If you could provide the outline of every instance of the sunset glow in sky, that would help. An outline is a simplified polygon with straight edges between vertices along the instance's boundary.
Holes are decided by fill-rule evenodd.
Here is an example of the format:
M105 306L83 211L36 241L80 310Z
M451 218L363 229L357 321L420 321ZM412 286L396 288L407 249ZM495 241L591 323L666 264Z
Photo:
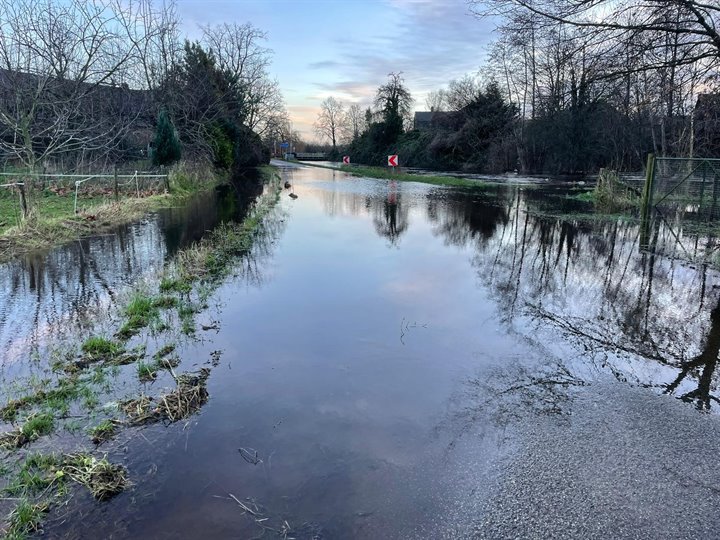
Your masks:
M308 139L316 138L312 129L322 100L331 95L346 103L369 104L378 86L385 82L388 73L401 71L415 100L416 109L425 110L425 93L445 86L450 79L477 72L492 34L493 23L471 16L464 0L211 0L179 0L178 7L186 35L196 38L198 25L228 22L249 22L268 33L267 46L275 51L271 72L279 80L293 125Z

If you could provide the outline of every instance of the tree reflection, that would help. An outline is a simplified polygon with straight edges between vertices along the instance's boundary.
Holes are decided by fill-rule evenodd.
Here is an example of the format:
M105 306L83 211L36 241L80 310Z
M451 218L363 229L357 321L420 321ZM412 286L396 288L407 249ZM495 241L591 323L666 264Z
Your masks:
M720 351L720 301L710 313L710 329L707 334L703 348L700 354L688 361L680 363L680 371L675 380L667 386L666 393L673 394L688 375L693 372L698 379L698 386L694 389L683 393L678 397L685 402L695 402L698 409L703 410L710 410L711 401L720 403L719 399L711 393L714 388L714 377Z
M86 238L45 253L33 253L0 266L0 279L5 285L0 291L0 348L3 352L3 367L7 367L18 359L26 359L33 354L38 354L50 339L56 342L89 324L93 316L107 314L118 291L158 268L179 249L197 240L223 220L242 219L263 187L261 183L244 180L223 190L194 198L185 206L168 209L141 222L117 228L113 234ZM260 275L256 261L270 249L259 235L257 248L244 259L239 274L259 283Z
M473 263L482 281L489 286L497 302L500 318L513 328L535 339L552 345L558 330L583 353L583 363L607 370L620 381L659 388L705 409L718 400L713 394L717 385L717 357L720 350L720 308L708 311L706 297L710 293L716 302L720 276L706 267L695 269L672 258L659 255L676 247L676 233L661 226L653 230L648 251L639 249L639 226L628 221L592 222L548 214L549 204L537 190L515 190L511 195L496 199L507 206L498 215L496 206L480 203L478 211L464 213L461 206L447 205L452 218L443 222L443 208L433 208L434 219L443 224L435 229L450 243L475 242L476 254ZM478 227L476 217L482 210L499 216L494 221L496 228L489 236L472 234ZM558 343L556 348L560 357L564 355Z

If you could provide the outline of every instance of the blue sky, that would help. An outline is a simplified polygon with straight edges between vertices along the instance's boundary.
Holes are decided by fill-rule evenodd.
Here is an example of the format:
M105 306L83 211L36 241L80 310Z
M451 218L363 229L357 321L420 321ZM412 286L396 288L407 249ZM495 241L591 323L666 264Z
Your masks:
M491 21L477 19L469 14L466 0L238 0L178 0L178 8L187 36L196 37L198 25L228 22L249 22L268 33L268 47L275 51L271 73L279 80L294 127L309 139L316 138L312 130L322 100L331 95L346 103L369 104L378 86L384 82L391 71L401 71L416 101L415 109L425 110L425 94L446 84L450 79L477 72L482 62L494 25Z

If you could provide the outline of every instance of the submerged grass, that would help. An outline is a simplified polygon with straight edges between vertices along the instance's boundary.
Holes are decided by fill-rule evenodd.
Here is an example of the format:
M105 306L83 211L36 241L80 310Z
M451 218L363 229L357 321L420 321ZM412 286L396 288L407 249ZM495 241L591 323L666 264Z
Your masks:
M23 498L10 515L8 527L5 538L8 540L24 540L34 533L40 532L41 528L41 522L44 514L48 511L49 507L46 503L34 504Z
M123 350L121 345L104 337L94 336L86 340L81 347L83 352L96 357L105 356L113 356L122 352Z
M30 416L21 427L11 431L0 434L0 448L7 449L20 448L44 435L51 433L55 425L55 420L53 415L49 413L39 413Z
M99 335L91 336L80 346L81 354L64 354L53 363L53 371L57 378L53 385L51 380L31 381L24 393L0 407L0 417L7 422L23 421L20 427L0 436L0 445L12 450L53 431L59 419L66 417L71 407L79 402L89 410L99 405L99 387L109 385L107 374L124 364L135 363L139 378L154 379L160 369L168 369L176 382L175 388L156 397L142 396L122 403L120 408L127 416L129 423L111 419L103 420L88 431L94 443L99 444L113 437L121 425L180 421L197 412L209 399L206 383L210 369L176 375L173 369L181 363L174 353L175 343L167 343L154 354L152 361L145 361L145 347L127 350L125 341L146 328L156 335L164 328L180 326L189 335L195 331L195 315L206 306L207 297L229 273L238 256L248 251L264 218L278 200L279 186L271 192L261 197L243 222L223 225L190 248L182 251L166 267L156 294L140 289L130 297L122 312L124 320L115 339ZM17 539L39 529L43 505L63 493L68 479L87 486L95 497L101 500L111 497L129 485L126 469L102 459L83 453L79 454L28 458L10 479L6 492L24 498L15 511L22 514L22 519L7 518ZM82 424L76 421L75 430L83 430ZM27 500L28 496L44 500ZM23 501L34 507L21 506Z
M113 421L108 419L103 421L99 424L90 429L90 433L91 439L94 444L100 444L111 439L116 434L117 428L117 424Z

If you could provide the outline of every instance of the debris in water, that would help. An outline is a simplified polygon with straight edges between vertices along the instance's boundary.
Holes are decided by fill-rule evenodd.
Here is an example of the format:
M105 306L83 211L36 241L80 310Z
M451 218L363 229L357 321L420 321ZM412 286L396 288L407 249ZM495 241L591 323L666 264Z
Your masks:
M253 465L256 465L263 462L263 460L259 458L257 450L250 448L244 448L242 447L238 449L242 458L249 463Z
M177 376L177 385L176 389L159 397L156 402L153 398L143 395L136 399L126 401L121 404L121 409L129 418L131 423L137 425L161 421L175 422L188 417L198 410L207 402L209 395L206 388L206 382L211 370L202 367L198 372L184 373Z
M97 500L106 500L121 492L130 485L125 468L121 465L111 463L105 458L100 459L84 454L66 455L62 469L63 473L68 475L72 480L86 486Z

